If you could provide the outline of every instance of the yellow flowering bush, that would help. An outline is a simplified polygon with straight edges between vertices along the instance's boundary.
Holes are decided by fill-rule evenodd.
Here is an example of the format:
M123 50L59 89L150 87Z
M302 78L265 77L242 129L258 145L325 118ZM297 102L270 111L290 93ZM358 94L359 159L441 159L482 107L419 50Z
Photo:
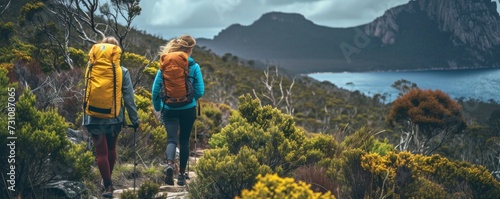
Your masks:
M293 178L282 178L275 174L268 174L264 176L260 175L257 178L258 182L255 184L251 190L243 190L241 196L242 197L235 197L238 199L263 199L268 198L285 199L331 199L336 198L329 192L323 194L319 192L315 192L310 189L310 185L306 183L302 182L295 182Z
M365 154L361 156L361 164L362 168L370 172L376 182L384 182L371 185L387 192L394 189L396 195L405 196L427 196L430 189L434 190L436 194L440 196L435 198L443 198L461 195L465 195L474 198L491 198L500 195L500 182L496 181L485 167L459 161L453 161L438 155L428 156L406 152L390 153L384 156L376 154Z

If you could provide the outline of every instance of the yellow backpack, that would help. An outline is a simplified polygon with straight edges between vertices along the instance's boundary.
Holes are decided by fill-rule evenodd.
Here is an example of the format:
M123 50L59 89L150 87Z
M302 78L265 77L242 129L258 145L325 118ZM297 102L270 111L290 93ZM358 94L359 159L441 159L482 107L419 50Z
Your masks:
M120 111L122 94L121 90L122 86L122 71L120 63L120 59L122 51L120 47L116 45L105 43L100 43L94 45L89 52L89 62L86 70L85 81L85 94L83 106L85 113L90 116L107 119L116 118Z

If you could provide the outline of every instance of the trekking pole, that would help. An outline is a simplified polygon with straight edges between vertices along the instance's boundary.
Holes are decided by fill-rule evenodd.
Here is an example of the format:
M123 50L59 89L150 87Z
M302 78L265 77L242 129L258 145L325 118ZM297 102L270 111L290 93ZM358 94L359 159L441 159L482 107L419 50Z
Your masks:
M196 164L197 148L197 128L196 124L194 125L195 131L194 129L195 136L194 141L195 147L194 154L195 158L195 162ZM189 176L190 167L190 163L188 162L190 162L188 159L187 166L188 167L187 170L186 179L190 179ZM201 103L200 105L198 100L197 102L198 104L198 108L196 112L197 116L200 116L200 109Z
M185 173L185 177L186 179L190 179L189 175L190 169L190 160L189 156L191 155L188 155L187 168L187 172ZM195 126L195 130L196 132L196 128Z
M195 142L194 140L195 148L195 165L197 162L197 132L196 128L197 129L195 125ZM200 116L201 116L201 104L198 100L198 104L197 117Z
M136 191L136 165L137 167L136 158L137 154L136 149L137 144L136 141L136 136L137 128L136 128L132 125L128 125L128 127L133 127L134 129L134 137L133 135L134 139L134 163L133 178L134 176L133 190L134 194Z

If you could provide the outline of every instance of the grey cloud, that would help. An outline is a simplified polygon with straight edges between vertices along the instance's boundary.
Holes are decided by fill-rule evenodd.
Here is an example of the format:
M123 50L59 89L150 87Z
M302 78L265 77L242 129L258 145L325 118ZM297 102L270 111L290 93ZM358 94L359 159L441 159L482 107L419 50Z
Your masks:
M211 1L203 0L191 0L188 4L197 5L201 5L192 9L196 9L191 14L177 16L185 22L178 24L172 24L168 27L177 28L187 27L196 28L212 28L216 27L223 28L235 23L247 25L258 19L263 14L273 11L293 12L303 14L307 18L314 21L322 21L323 25L331 26L335 26L335 21L351 21L355 24L355 21L372 20L376 17L373 13L383 13L388 7L386 2L404 2L409 0L387 0L383 1L377 0L353 0L349 1L333 0L215 0ZM167 12L163 13L155 13L150 11L155 9L156 2L161 2L161 0L140 1L143 8L142 14L137 18L136 23L139 27L141 23L151 23L157 15L171 14ZM317 11L313 11L307 5L311 6L315 5ZM318 9L318 7L323 7L323 9Z
M171 32L194 31L204 37L211 37L219 32L215 29L221 30L233 24L238 23L244 25L249 25L259 18L263 14L273 11L291 12L303 14L307 18L318 24L333 27L352 26L372 20L385 11L388 7L382 2L391 2L396 1L403 2L409 0L353 0L349 1L333 0L215 0L211 1L205 0L189 0L189 6L190 12L180 12L175 16L170 16L170 19L182 20L182 23L173 24L169 23L167 19L163 20L158 15L174 15L174 13L168 11L175 8L168 8L166 3L180 3L188 1L176 0L149 0L140 2L143 9L142 14L134 21L134 25L139 28L144 27L145 31L152 32L158 29L165 30L161 33ZM160 5L165 6L164 12L158 6Z
M395 6L407 3L410 0L300 0L144 0L140 2L143 9L141 15L134 20L134 26L140 29L144 29L148 32L160 34L167 38L173 37L179 33L191 33L196 37L202 37L211 38L223 29L231 25L236 23L244 25L249 25L266 13L273 11L277 11L302 14L308 19L319 25L334 27L351 27L371 22L376 18L383 15L386 10ZM167 5L176 5L180 8L170 7ZM172 23L173 19L181 23Z
M262 0L259 2L265 3L263 4L274 5L288 5L296 3L312 3L322 1L330 1L328 0Z
M387 0L383 1L367 0L362 1L347 1L332 3L329 8L324 10L320 12L315 13L309 16L309 19L315 22L324 24L333 27L350 27L363 24L368 23L374 20L374 19L383 15L385 11L395 6L405 4L410 0Z

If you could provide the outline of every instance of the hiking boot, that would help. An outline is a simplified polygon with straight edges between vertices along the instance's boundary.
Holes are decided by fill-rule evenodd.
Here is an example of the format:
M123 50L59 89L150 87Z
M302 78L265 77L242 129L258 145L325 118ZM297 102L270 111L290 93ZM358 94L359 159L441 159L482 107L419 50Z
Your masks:
M182 186L184 186L186 184L186 180L185 176L186 178L185 174L179 173L177 183L177 185Z
M114 189L112 185L111 185L107 187L106 187L103 193L102 194L103 197L106 198L113 198L113 193Z
M173 174L173 165L168 164L167 168L164 172L166 173L165 180L164 179L165 184L170 185L174 185Z

